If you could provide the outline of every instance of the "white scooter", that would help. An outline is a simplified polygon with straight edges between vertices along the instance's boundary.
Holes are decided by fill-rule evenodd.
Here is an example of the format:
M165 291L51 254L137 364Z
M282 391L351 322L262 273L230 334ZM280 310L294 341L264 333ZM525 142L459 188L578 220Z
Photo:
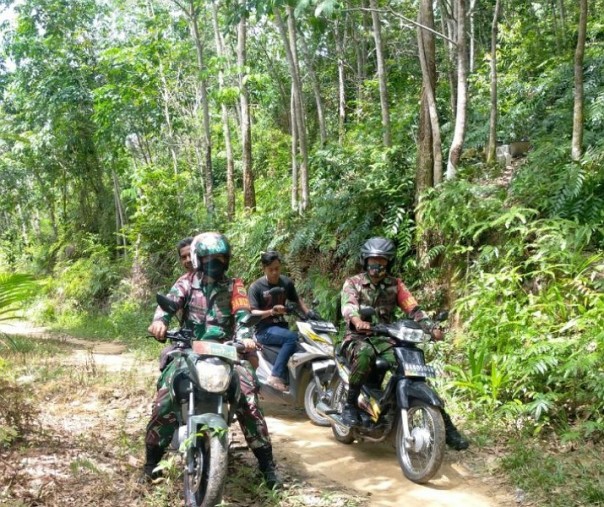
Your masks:
M265 397L278 401L290 403L298 407L304 406L306 414L313 423L322 426L330 426L329 418L317 412L316 406L320 401L329 404L331 400L331 382L336 370L334 358L332 335L338 332L333 323L318 319L312 320L307 318L295 303L287 302L285 306L287 314L296 316L296 323L299 337L297 349L290 358L287 365L287 373L289 385L289 390L284 392L279 391L270 386L267 382L280 349L280 346L262 345L258 352L259 360L259 365L256 372L261 386L261 394Z

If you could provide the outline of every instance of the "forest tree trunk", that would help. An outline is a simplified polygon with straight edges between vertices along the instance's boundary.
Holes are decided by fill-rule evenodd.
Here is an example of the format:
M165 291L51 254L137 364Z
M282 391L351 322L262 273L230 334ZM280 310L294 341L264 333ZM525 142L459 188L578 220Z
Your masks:
M465 0L456 0L457 32L457 102L454 133L449 155L446 174L446 178L450 180L455 178L463 147L466 127L467 93L467 61L466 46L465 23L466 10L465 9Z
M571 146L571 156L574 161L578 161L582 155L584 112L584 97L583 74L583 66L586 37L587 15L588 8L587 4L587 0L579 0L580 15L579 15L578 38L575 54L574 71L574 97L573 126Z
M500 13L500 0L496 0L493 17L491 32L491 40L490 85L490 96L491 102L490 109L489 136L486 159L487 163L494 163L496 156L497 134L498 112L497 81L497 49L498 27L498 21Z

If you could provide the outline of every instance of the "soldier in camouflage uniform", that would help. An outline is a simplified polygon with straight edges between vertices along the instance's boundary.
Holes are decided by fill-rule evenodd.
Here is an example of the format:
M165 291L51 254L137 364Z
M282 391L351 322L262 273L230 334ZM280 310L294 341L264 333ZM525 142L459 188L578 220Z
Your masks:
M250 310L245 287L240 279L226 277L231 251L226 238L219 233L207 232L195 237L191 246L193 271L179 278L168 295L184 313L183 325L194 331L195 339L204 340L225 341L233 338L235 326ZM268 486L273 488L279 485L272 453L272 447L266 423L258 401L258 385L254 371L248 362L236 366L239 375L242 395L236 414L246 441L258 460L260 469ZM146 477L153 478L158 475L154 471L171 440L177 424L175 413L180 408L170 399L169 387L176 372L175 362L170 362L163 371L158 381L158 389L151 416L146 432L146 460L144 471ZM159 341L164 342L171 315L158 308L148 331ZM235 339L245 345L247 350L255 350L255 344L246 328L239 328Z
M361 249L361 261L365 271L346 280L343 287L341 297L342 314L347 324L347 331L342 348L351 368L347 401L342 414L343 421L350 426L358 424L359 418L357 403L361 388L368 378L378 355L388 361L393 367L397 364L388 338L376 336L368 337L364 331L370 330L371 324L361 319L360 310L364 307L373 307L378 322L386 324L394 321L396 306L410 318L420 323L425 332L430 332L435 340L442 340L442 332L421 309L413 296L400 279L391 276L389 272L396 250L392 241L384 238L375 237L368 240ZM458 450L467 448L469 443L457 430L446 412L442 410L446 431L446 441L449 446Z

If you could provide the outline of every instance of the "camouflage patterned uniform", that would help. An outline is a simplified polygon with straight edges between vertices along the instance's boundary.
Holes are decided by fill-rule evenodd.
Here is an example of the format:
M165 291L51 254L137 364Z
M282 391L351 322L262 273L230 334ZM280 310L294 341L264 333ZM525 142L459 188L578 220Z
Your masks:
M381 323L392 323L395 319L395 311L397 306L415 321L421 321L429 318L419 307L417 302L401 280L388 275L375 285L371 282L367 273L363 272L346 280L342 289L341 298L342 314L348 325L348 330L344 340L343 351L351 366L351 372L349 380L350 386L360 387L364 383L371 372L371 368L378 354L394 366L396 363L389 338L363 335L355 333L351 328L350 320L354 317L360 317L360 309L364 307L371 307L375 309L377 321Z
M233 336L235 323L240 321L250 311L246 290L241 280L230 278L209 285L203 276L198 272L184 275L173 286L168 295L185 313L185 326L193 330L196 338L202 340L226 341ZM250 364L245 361L246 366L240 365L235 366L239 374L242 395L236 414L246 441L251 450L265 447L271 444L266 423L258 402L258 383L254 372ZM145 442L148 446L158 446L163 450L169 445L177 424L175 412L180 408L170 399L169 388L176 370L176 362L172 361L166 367L158 380L158 389L153 406L151 419L147 426ZM158 307L153 320L163 319L168 325L171 316ZM248 338L249 331L243 327L238 339Z

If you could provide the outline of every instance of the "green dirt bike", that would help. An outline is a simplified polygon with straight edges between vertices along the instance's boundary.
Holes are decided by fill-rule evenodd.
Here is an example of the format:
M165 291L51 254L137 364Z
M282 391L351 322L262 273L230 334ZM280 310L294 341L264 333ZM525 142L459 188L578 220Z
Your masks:
M234 366L240 363L237 352L242 350L243 345L232 342L224 343L194 340L192 331L182 328L176 331L168 331L166 337L175 347L169 354L176 363L176 372L170 386L170 398L182 407L177 413L178 429L174 436L172 447L180 450L183 456L184 496L186 507L210 507L221 503L227 473L229 438L229 426L233 422L240 395L239 376ZM157 302L164 311L175 314L177 309L170 299L158 293ZM258 319L250 314L240 324L250 328Z

